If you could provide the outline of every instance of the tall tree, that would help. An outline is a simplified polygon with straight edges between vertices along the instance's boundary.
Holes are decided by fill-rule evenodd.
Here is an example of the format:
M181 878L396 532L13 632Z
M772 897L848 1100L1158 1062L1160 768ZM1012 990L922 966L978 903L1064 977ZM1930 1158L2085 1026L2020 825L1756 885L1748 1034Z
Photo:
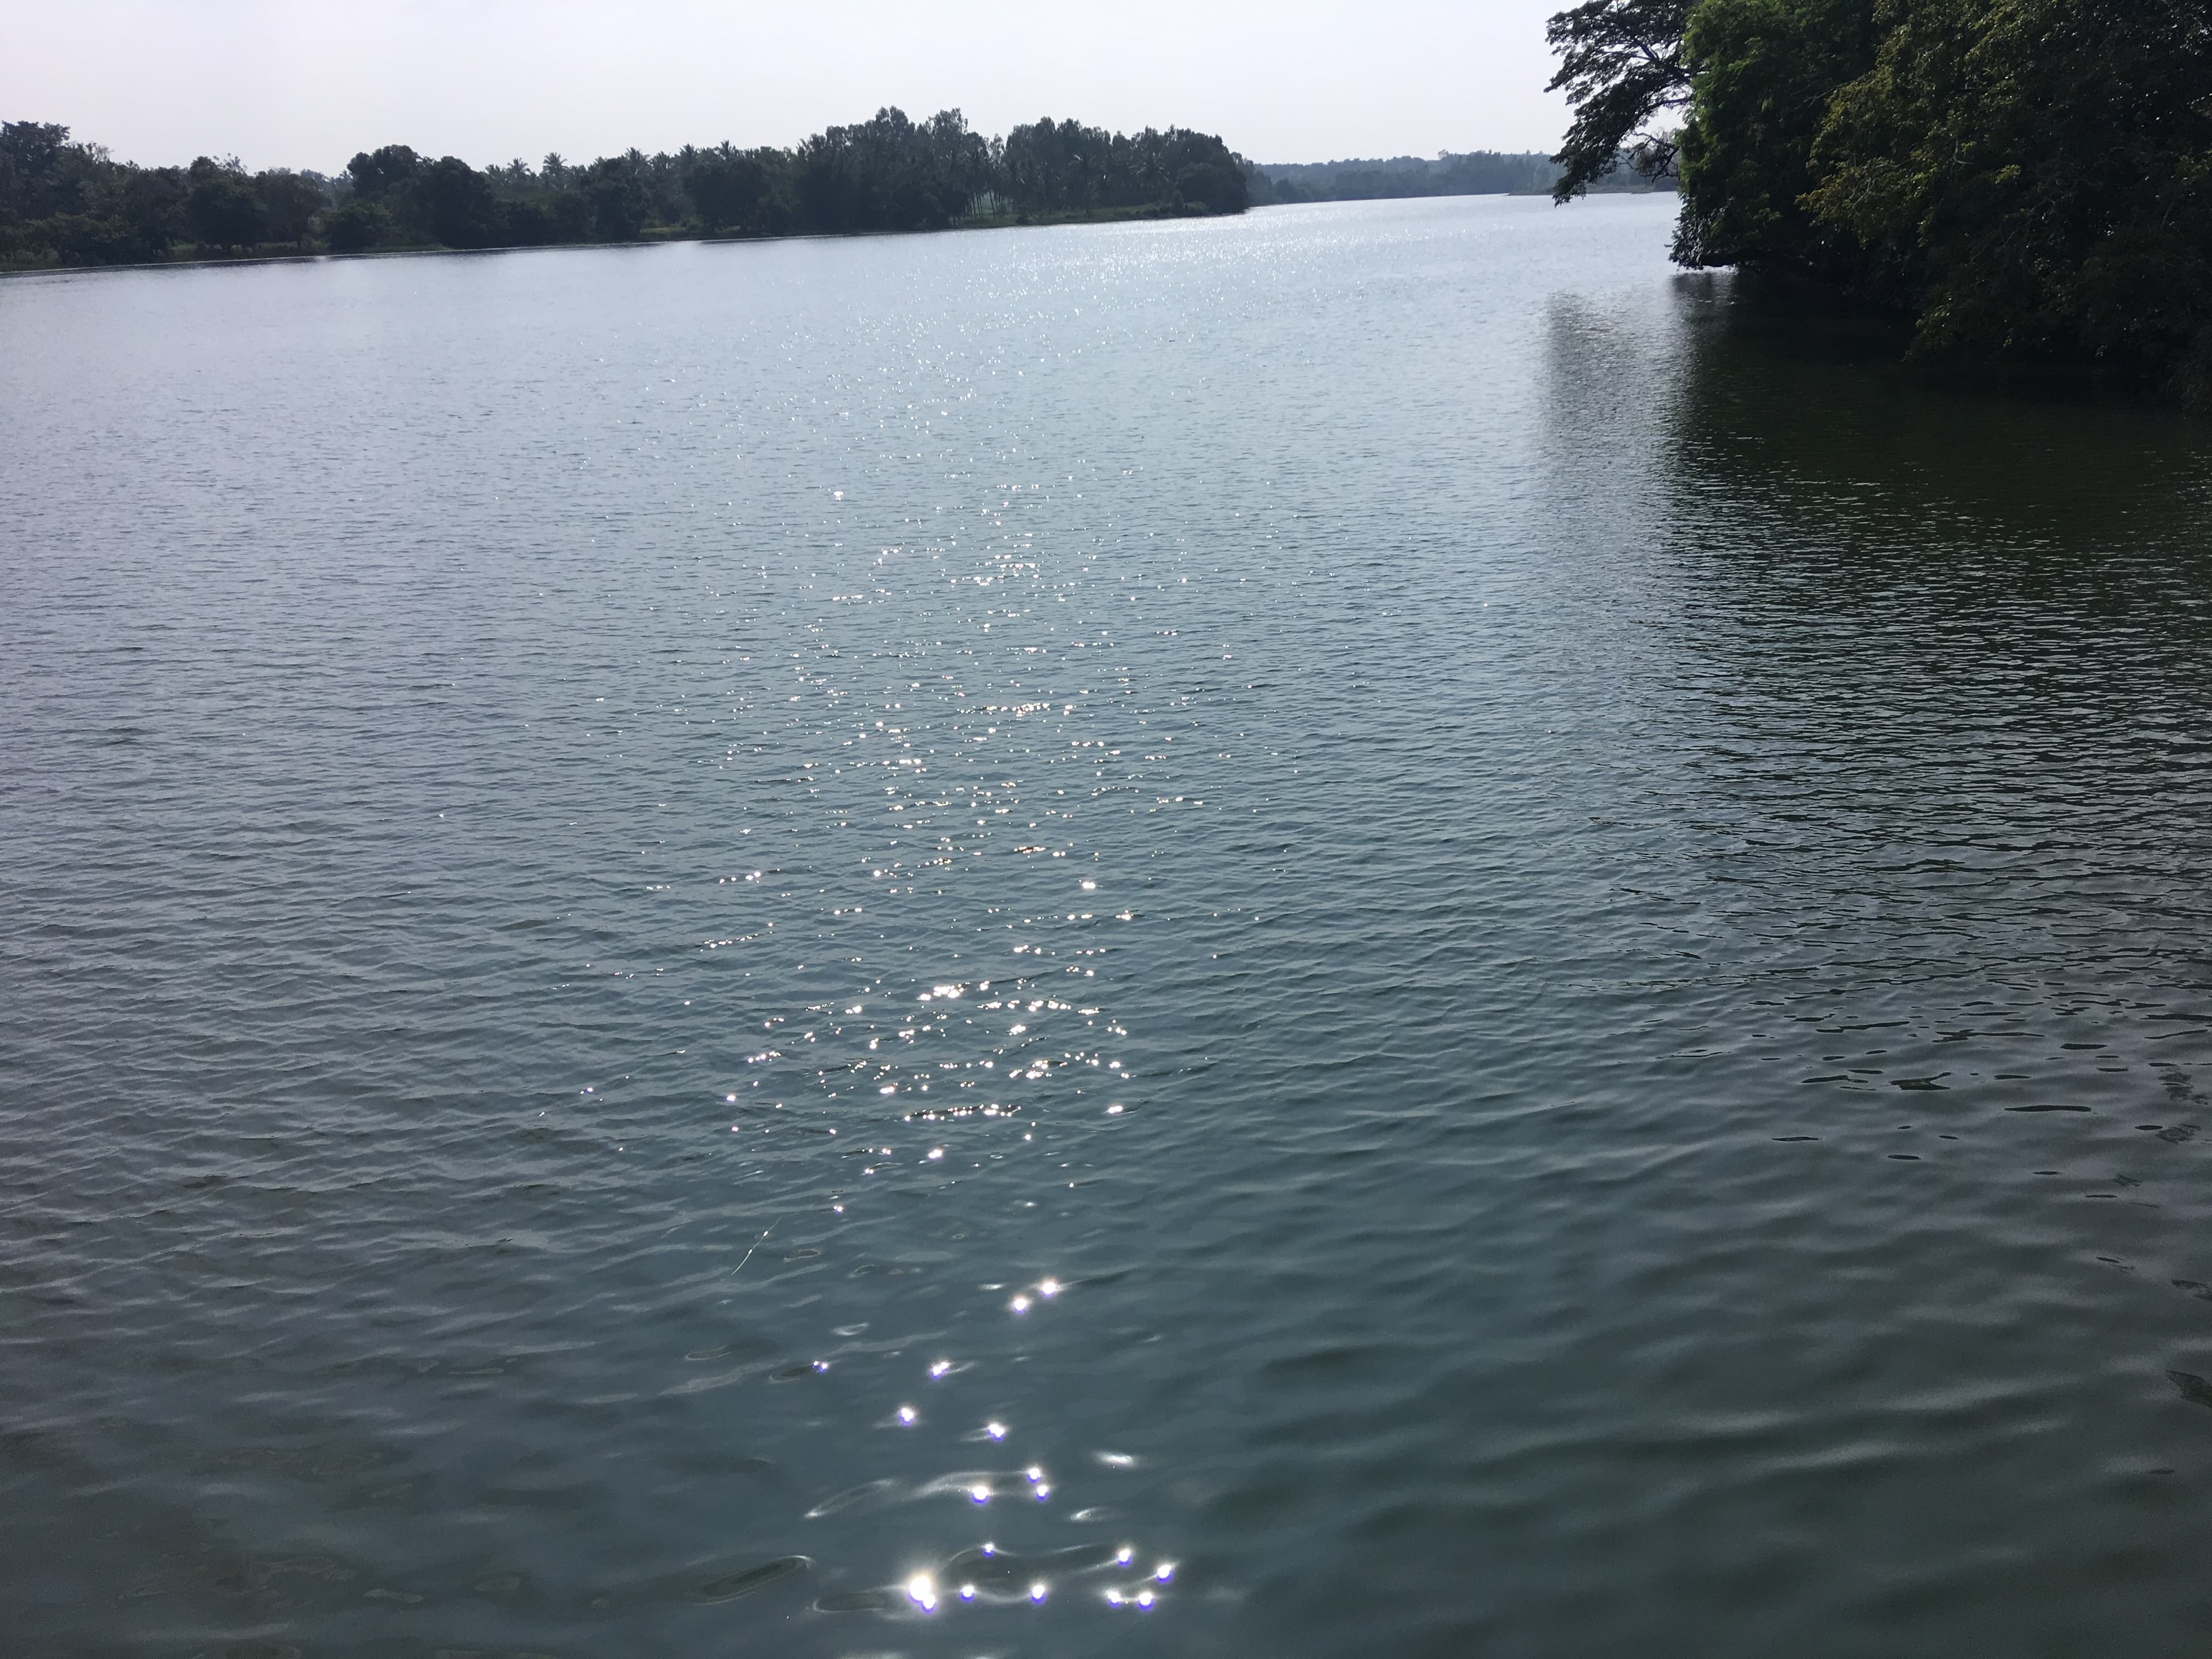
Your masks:
M683 158L683 180L702 227L710 233L763 228L763 210L771 186L770 170L757 154L737 150L726 142L712 150L687 149Z
M264 210L266 233L270 240L304 245L319 216L331 204L327 186L320 175L275 169L257 173L252 182Z
M496 246L504 240L505 226L501 204L493 192L489 181L458 157L446 156L423 168L415 180L415 190L434 238L450 248L476 248Z
M56 199L56 186L70 130L59 125L25 121L0 123L0 215L23 219L38 218L58 210L61 205Z
M265 210L252 185L234 161L220 163L203 155L191 165L185 215L195 241L204 248L226 252L254 248L264 239Z
M1691 76L1683 59L1683 38L1693 0L1585 0L1585 3L1553 15L1547 26L1547 40L1561 61L1547 90L1565 92L1574 118L1555 161L1563 168L1552 193L1562 204L1586 192L1591 183L1614 172L1625 159L1641 175L1655 179L1674 177L1677 144L1670 131L1654 123L1688 102Z
M410 146L388 144L374 151L358 153L350 160L347 170L356 192L365 198L374 198L412 180L422 168L422 161Z

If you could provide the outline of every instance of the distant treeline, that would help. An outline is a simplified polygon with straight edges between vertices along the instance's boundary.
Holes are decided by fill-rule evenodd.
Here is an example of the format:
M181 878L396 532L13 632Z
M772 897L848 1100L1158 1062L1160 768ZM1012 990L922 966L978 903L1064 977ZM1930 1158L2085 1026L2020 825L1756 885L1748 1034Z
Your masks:
M961 223L1242 213L1249 204L1248 165L1218 137L1177 128L1127 135L1047 118L993 139L970 131L959 111L945 111L921 124L889 107L864 124L832 127L792 149L693 148L648 155L637 150L577 164L550 154L535 168L520 160L479 169L454 156L431 159L400 144L356 154L342 173L244 169L235 161L199 157L188 167L146 167L114 161L101 145L71 142L68 127L34 122L0 123L0 264L35 267L149 263L176 258L438 247L462 249L641 240L691 235L762 236L933 229Z
M1252 205L1486 194L1542 194L1551 192L1559 172L1552 157L1541 153L1445 152L1432 159L1412 156L1303 164L1267 163L1252 170L1250 196ZM1644 191L1655 186L1630 169L1621 169L1591 185L1598 190Z

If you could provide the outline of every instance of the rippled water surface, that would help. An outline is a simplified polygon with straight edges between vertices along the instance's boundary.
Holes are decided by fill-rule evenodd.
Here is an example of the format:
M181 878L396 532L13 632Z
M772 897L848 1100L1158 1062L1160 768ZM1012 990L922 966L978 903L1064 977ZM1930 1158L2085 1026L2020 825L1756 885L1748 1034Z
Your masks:
M2212 1643L2212 438L2161 414L1929 390L1840 325L1795 324L1739 286L1668 271L1665 201L1473 201L1268 210L1236 222L45 277L0 285L0 1600L13 1653L81 1656L2175 1655Z

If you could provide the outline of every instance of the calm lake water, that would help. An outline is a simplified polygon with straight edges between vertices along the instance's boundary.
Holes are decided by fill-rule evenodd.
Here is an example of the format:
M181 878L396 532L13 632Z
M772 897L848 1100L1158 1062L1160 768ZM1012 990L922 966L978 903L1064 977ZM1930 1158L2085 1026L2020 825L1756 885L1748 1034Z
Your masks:
M2212 1636L2212 431L2158 413L1929 389L1844 325L1795 323L1729 280L1670 272L1667 200L1480 200L1273 209L1233 222L52 276L0 284L0 687L8 711L0 838L0 1604L15 1655L1499 1656L2196 1655Z

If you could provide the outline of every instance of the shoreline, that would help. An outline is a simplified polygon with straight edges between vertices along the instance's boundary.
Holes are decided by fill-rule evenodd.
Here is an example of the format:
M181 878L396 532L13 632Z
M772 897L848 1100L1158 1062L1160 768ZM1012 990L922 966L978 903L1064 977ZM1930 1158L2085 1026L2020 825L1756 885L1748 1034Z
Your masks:
M118 264L66 265L0 264L0 279L112 271L149 271L426 257L474 256L526 252L645 248L665 246L851 240L1095 224L1237 218L1255 208L1224 215L1149 205L1141 208L1057 211L968 219L939 227L912 229L749 234L681 233L642 236L630 240L503 244L478 248L434 244L343 252L258 252L231 257L193 258Z
M525 252L640 248L665 246L846 240L1131 222L1157 222L1240 217L1271 209L1343 205L1352 202L1463 199L1542 199L1540 191L1472 191L1462 196L1383 197L1261 204L1231 214L1200 213L1155 205L1128 209L1070 210L964 219L945 226L907 230L858 230L837 232L792 232L756 234L694 233L645 235L633 240L508 244L469 248L433 244L346 252L312 251L88 265L0 265L0 279L109 271L147 271L422 257L473 256ZM1638 191L1607 193L1644 195L1672 192Z

